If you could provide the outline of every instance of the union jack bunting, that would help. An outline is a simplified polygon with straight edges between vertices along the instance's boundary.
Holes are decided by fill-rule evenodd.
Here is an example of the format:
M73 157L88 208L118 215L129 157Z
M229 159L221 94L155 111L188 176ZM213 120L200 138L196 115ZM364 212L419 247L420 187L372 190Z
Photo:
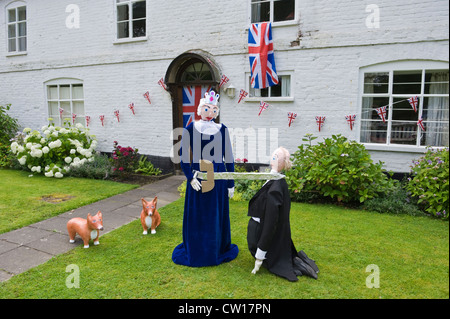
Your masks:
M288 113L289 127L290 127L293 121L297 117L297 113L289 112Z
M149 93L147 90L147 92L143 94L143 95L149 103L150 104L151 104L150 95L149 97Z
M277 76L274 55L273 41L272 36L271 23L266 22L262 23L252 24L249 29L248 36L248 41L249 57L251 72L251 84L252 88L261 89L271 86L277 85L279 81Z
M99 116L102 126L104 126L104 124L105 116L103 115L101 115Z
M229 78L225 75L222 75L221 80L219 85L219 89L220 88L225 84L229 82Z
M417 123L418 127L419 125L420 127L423 131L426 131L424 125L423 120L424 119L420 118Z
M211 89L211 85L207 86L208 85L198 85L196 86L183 86L182 94L183 98L182 109L183 107L183 128L187 127L190 123L196 120L200 119L200 117L197 113L197 109L200 102L200 99L204 98L206 92L209 92Z
M316 121L319 128L319 132L320 132L323 125L324 125L325 119L327 117L323 116L316 116Z
M161 78L158 82L158 83L163 89L167 91L167 88L164 82L163 78Z
M86 127L89 127L89 122L90 124L91 117L86 115L85 117L86 123Z
M351 130L353 129L353 126L356 119L356 113L355 115L351 115L345 116L346 119L349 125Z
M63 108L59 107L60 118L62 119L62 117L64 110Z
M260 104L260 110L258 116L260 116L262 112L263 111L267 109L269 105L270 104L268 104L265 102L261 101Z
M130 105L128 106L132 112L134 116L135 114L134 107L135 107L134 103L130 103L132 104L128 104Z
M119 111L120 110L116 110L115 109L114 114L116 117L118 121L119 122L120 122Z
M248 96L248 92L244 91L246 90L241 89L240 92L238 103L240 103L242 100L243 99Z
M75 124L75 120L77 116L77 114L73 113L72 114L72 120L73 124Z
M415 96L413 97L412 97L408 99L407 99L410 104L416 113L417 111L418 102L418 98L419 97Z
M386 116L387 112L386 110L387 106L382 106L384 107L377 108L376 111L377 113L383 121L384 122L386 122Z

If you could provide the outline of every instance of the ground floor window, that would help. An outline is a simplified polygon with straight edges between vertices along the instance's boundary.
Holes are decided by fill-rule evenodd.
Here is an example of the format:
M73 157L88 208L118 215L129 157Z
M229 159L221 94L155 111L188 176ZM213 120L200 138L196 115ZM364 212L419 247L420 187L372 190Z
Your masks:
M61 80L47 82L46 84L48 111L49 118L53 118L55 125L62 125L66 119L73 123L80 123L85 125L85 115L84 100L83 83L80 81L59 79Z
M259 97L272 98L291 97L291 74L286 74L278 73L278 77L279 83L274 86L262 89L255 89L251 87L251 76L248 75L248 86L250 97Z
M449 74L448 63L440 62L430 62L404 61L380 65L373 67L361 69L361 117L360 142L390 145L399 145L449 147Z

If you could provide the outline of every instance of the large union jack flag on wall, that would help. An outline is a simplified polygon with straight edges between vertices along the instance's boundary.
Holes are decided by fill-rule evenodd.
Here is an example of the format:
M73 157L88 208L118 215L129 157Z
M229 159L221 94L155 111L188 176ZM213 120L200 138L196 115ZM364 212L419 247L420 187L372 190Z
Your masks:
M278 78L275 65L271 23L265 21L264 23L252 24L248 33L248 42L249 56L251 71L251 84L252 88L261 89L276 85L278 84Z
M190 123L201 118L197 114L197 108L199 104L201 97L202 99L207 91L208 93L211 89L211 86L203 85L204 86L199 85L195 86L183 86L183 105L182 103L183 111L183 127L187 127Z

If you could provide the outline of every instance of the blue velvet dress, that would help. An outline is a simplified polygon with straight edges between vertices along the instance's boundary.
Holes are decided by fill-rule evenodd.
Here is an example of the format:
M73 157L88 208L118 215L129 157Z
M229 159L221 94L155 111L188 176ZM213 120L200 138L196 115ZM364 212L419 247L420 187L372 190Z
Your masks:
M187 179L183 224L183 242L174 249L172 256L173 263L194 267L212 266L233 260L237 257L239 251L237 245L231 243L228 188L234 187L234 180L216 180L214 189L205 193L194 190L190 184L195 170L199 171L199 159L206 159L213 163L215 172L234 172L234 162L230 139L226 126L222 124L215 134L210 135L200 133L195 127L193 122L184 131L181 144L181 167Z

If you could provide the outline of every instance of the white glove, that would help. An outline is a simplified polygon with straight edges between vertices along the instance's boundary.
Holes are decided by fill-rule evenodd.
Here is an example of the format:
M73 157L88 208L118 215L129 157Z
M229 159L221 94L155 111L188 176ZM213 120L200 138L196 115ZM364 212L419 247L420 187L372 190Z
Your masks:
M197 180L196 176L197 177L198 172L196 171L193 177L193 178L190 183L193 189L197 191L199 191L201 188L201 183Z
M256 274L257 270L258 272L263 262L262 260L256 259L255 264L255 266L253 270L252 269L252 274Z
M234 192L235 188L233 186L232 188L228 188L228 197L231 198L234 196Z

